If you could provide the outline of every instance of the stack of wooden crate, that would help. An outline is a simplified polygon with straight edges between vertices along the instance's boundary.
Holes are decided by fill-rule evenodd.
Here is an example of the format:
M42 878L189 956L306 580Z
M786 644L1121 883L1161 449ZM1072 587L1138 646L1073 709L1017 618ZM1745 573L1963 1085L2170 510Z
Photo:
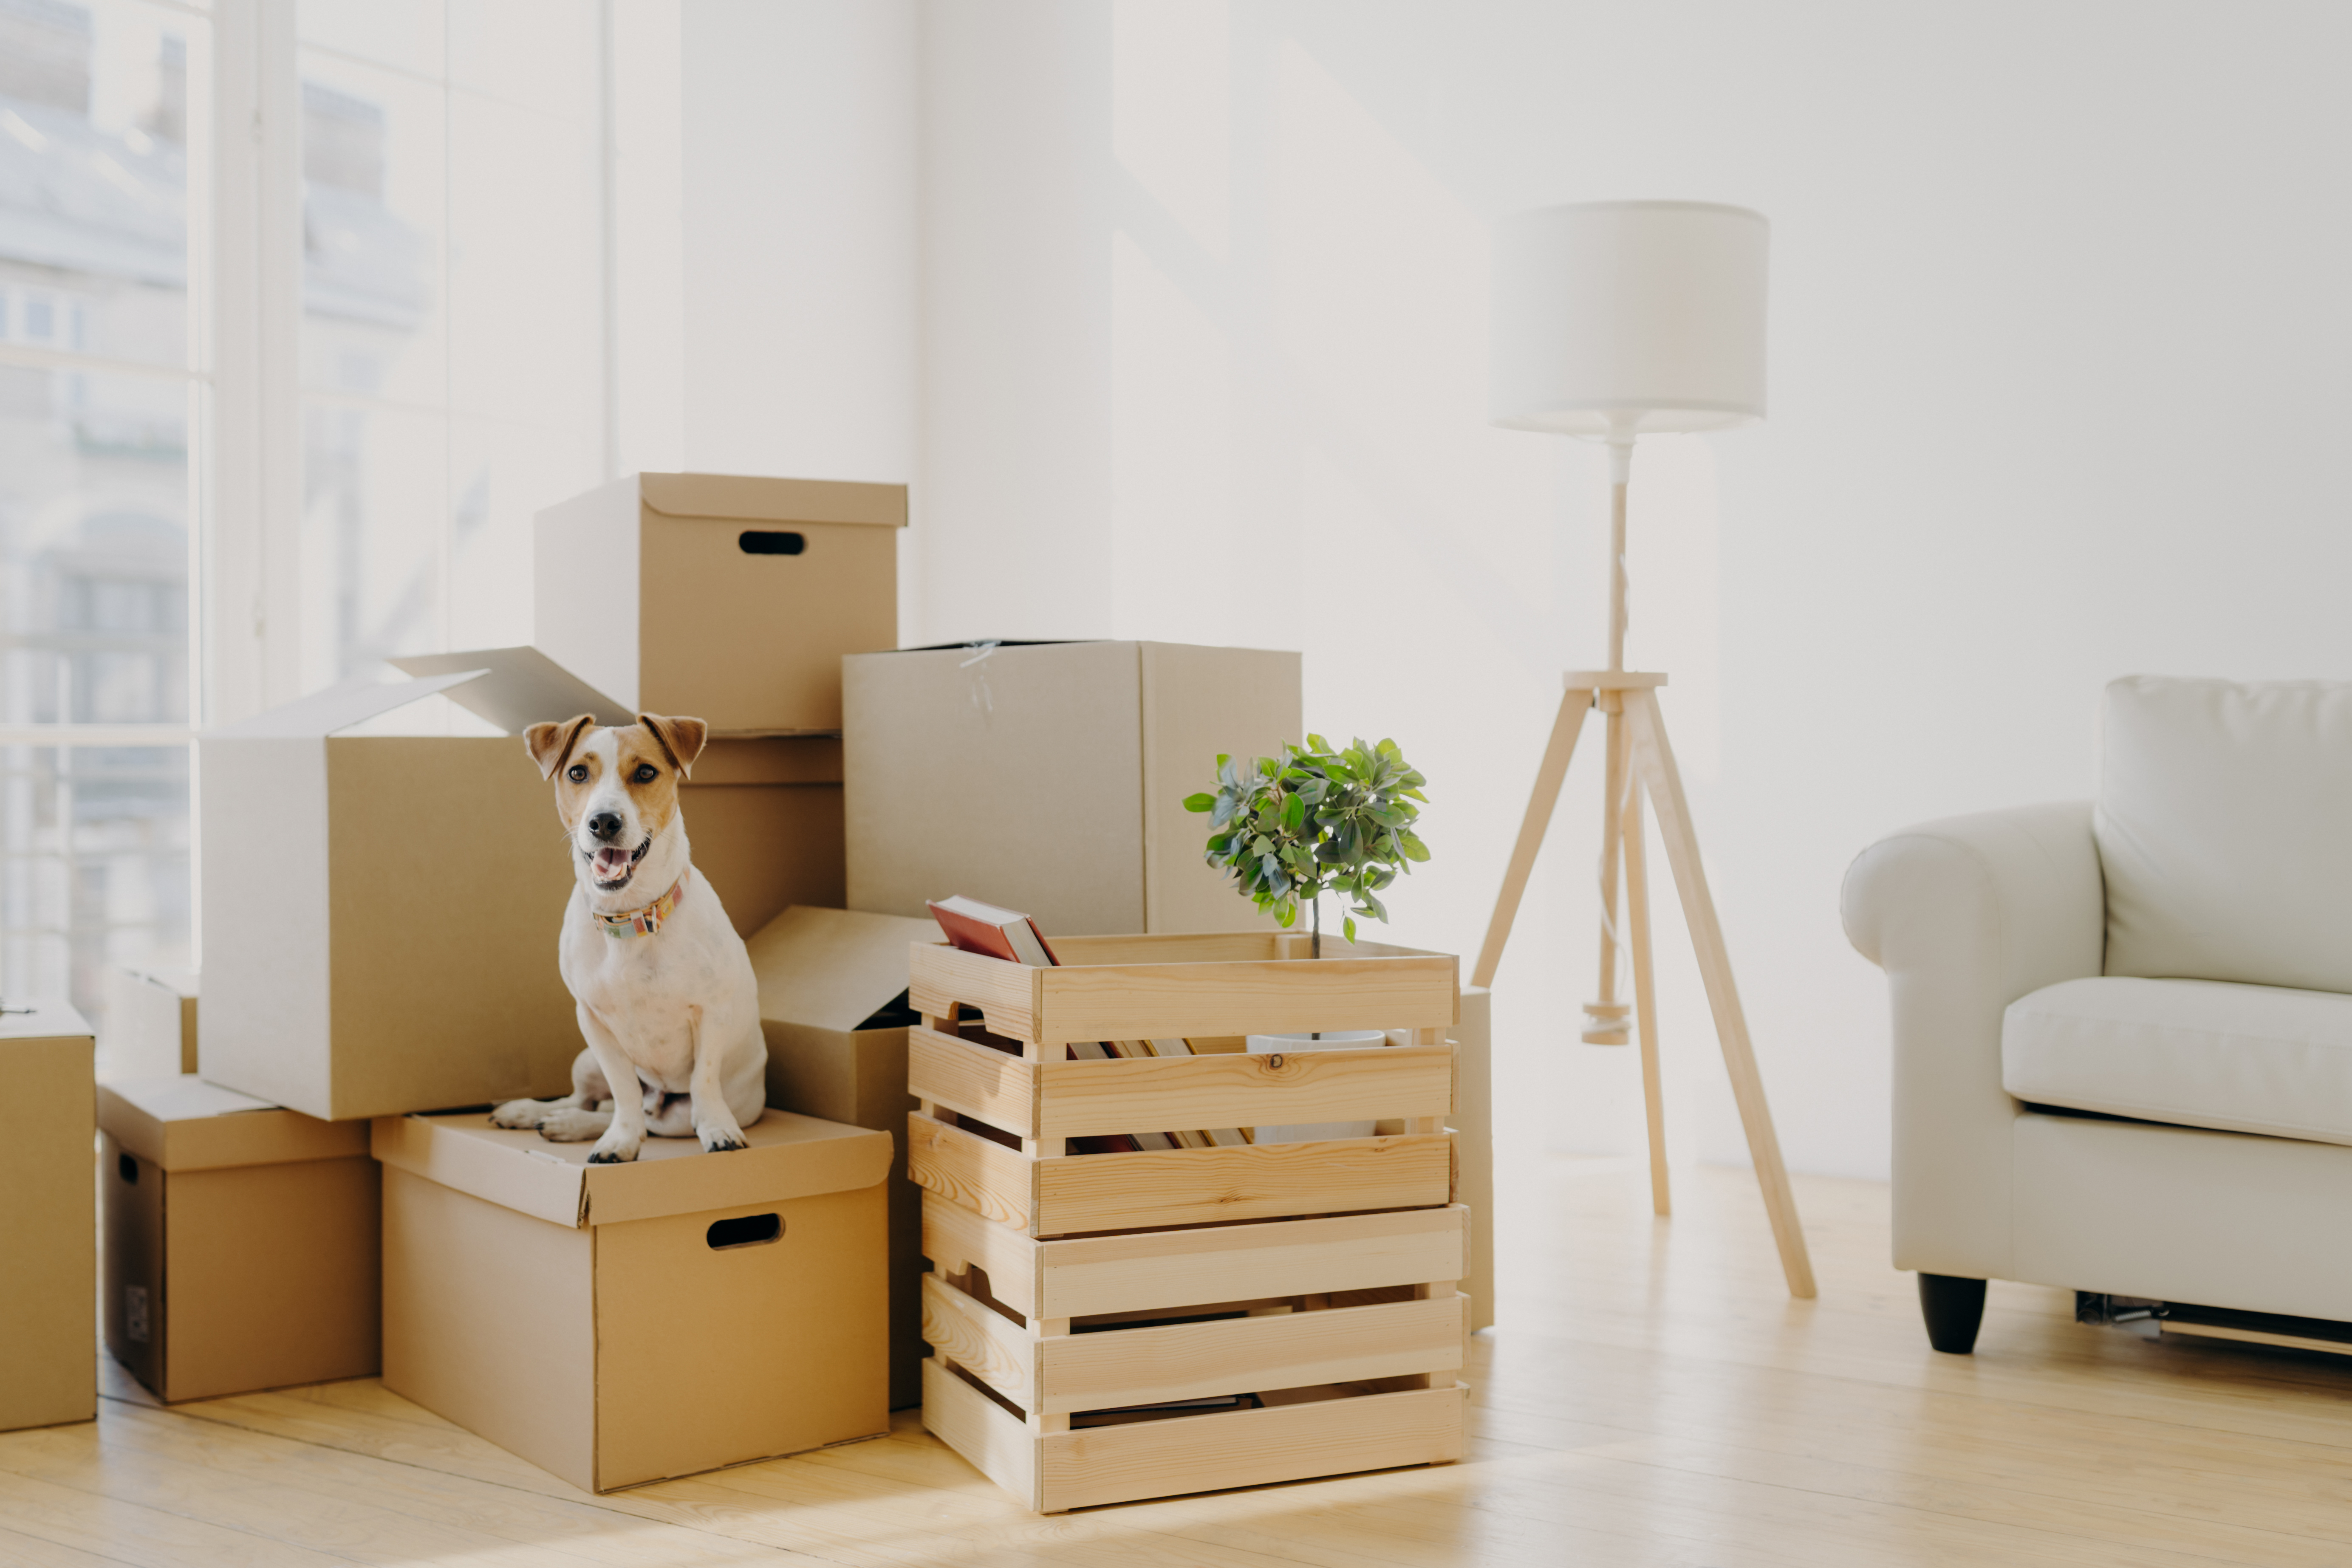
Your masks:
M909 1037L909 1173L924 1191L925 1291L924 1426L1038 1512L1461 1458L1467 1390L1456 1378L1466 1347L1466 1210L1453 1202L1455 958L1396 947L1328 942L1318 962L1300 935L1254 933L1055 939L1061 967L1038 969L928 944L913 950L911 1001L925 1021ZM1143 1152L1070 1153L1068 1141L1113 1134L1370 1120L1375 1137ZM1248 1055L1244 1035L1387 1030L1389 1047ZM1186 1037L1197 1055L1069 1060L1071 1042L1165 1039ZM1183 1414L1134 1410L1206 1401Z

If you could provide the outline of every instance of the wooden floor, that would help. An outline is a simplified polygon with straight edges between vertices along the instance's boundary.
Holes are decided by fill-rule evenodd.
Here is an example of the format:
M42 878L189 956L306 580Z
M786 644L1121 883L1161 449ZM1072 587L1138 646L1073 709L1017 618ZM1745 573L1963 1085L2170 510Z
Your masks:
M1500 1564L2352 1563L2352 1361L2080 1329L2060 1292L1996 1285L1978 1356L1936 1357L1919 1332L1910 1279L1886 1267L1886 1191L1870 1183L1798 1182L1822 1288L1818 1303L1785 1300L1752 1181L1728 1170L1685 1173L1675 1221L1650 1220L1641 1172L1560 1164L1539 1200L1558 1245L1504 1297L1508 1326L1475 1341L1475 1438L1469 1462L1038 1519L1025 1513L901 1415L888 1438L594 1499L364 1382L160 1409L110 1366L97 1423L0 1436L0 1564L220 1564L685 1565L796 1558L852 1564L1053 1565L1057 1568Z

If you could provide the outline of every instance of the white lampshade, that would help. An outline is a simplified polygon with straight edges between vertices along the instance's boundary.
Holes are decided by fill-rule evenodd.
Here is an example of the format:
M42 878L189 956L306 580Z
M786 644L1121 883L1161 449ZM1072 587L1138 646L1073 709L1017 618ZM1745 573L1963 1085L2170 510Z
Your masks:
M1696 431L1748 423L1764 417L1768 220L1748 208L1693 202L1631 201L1559 205L1504 218L1495 234L1489 416L1496 426L1580 435Z

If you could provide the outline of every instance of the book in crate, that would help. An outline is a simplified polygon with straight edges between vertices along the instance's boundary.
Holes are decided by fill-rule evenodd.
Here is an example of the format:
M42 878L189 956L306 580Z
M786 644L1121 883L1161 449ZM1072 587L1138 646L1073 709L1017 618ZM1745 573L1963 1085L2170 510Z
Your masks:
M1327 943L1328 958L1307 962L1305 937L1258 933L1055 940L1060 967L1038 968L919 943L911 957L911 999L925 1026L910 1032L910 1175L925 1188L925 1249L935 1268L925 1288L925 1425L1039 1510L1459 1458L1465 1392L1453 1376L1464 1363L1466 1212L1452 1203L1451 1111L1456 963L1452 956L1370 944ZM1274 1125L1354 1119L1382 1125L1372 1138L1097 1154L1067 1153L1070 1141L1150 1128ZM1252 1056L1241 1049L1245 1034L1379 1028L1408 1043L1384 1047ZM1189 1037L1197 1056L1068 1059L1074 1041Z

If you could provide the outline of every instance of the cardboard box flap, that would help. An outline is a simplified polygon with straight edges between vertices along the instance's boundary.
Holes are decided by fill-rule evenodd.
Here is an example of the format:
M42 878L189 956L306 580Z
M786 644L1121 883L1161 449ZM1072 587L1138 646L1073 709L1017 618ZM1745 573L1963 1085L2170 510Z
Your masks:
M757 980L761 1018L849 1032L908 988L908 943L939 939L938 926L930 920L796 906L787 909L747 942Z
M58 1002L36 1002L26 1005L0 1007L0 1042L15 1039L38 1039L94 1036L91 1027L72 1006Z
M641 500L646 507L667 517L765 521L907 526L908 517L907 489L899 485L696 474L646 472L637 476Z
M370 1151L365 1129L360 1122L324 1122L205 1081L192 1073L128 1079L99 1086L97 1123L127 1150L171 1173L362 1156Z
M205 731L203 739L296 739L323 737L478 678L484 672L476 668L425 679L382 683L362 677L333 685L235 723Z
M648 1138L634 1163L588 1165L591 1143L552 1144L534 1131L496 1129L483 1113L378 1118L373 1125L373 1152L382 1163L550 1223L574 1227L753 1205L872 1186L887 1175L894 1150L890 1135L769 1109L746 1132L747 1150L708 1155L693 1139Z
M533 646L431 655L401 656L387 661L413 678L479 671L480 678L464 681L447 690L449 699L511 735L519 735L535 722L558 722L589 712L600 725L625 726L634 723L636 716Z

